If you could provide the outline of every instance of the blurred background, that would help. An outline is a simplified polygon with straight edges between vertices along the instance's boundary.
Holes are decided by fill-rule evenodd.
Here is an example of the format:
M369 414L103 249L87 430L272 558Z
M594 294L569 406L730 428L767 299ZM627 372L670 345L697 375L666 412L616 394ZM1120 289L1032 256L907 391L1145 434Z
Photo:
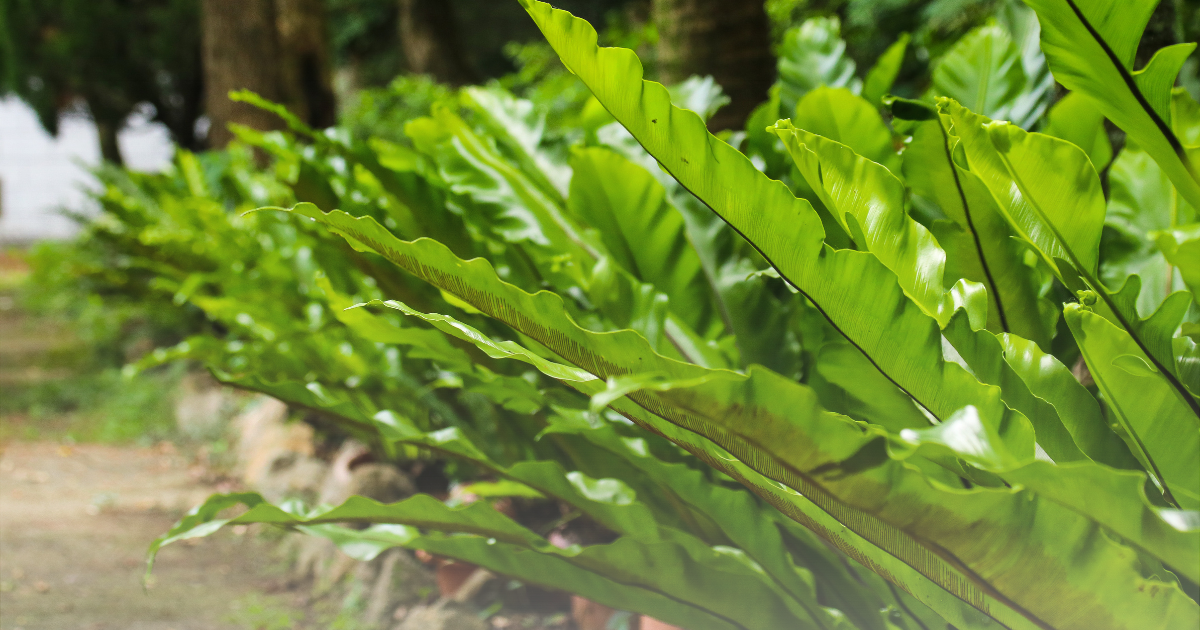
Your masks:
M0 242L11 244L72 235L74 225L61 211L87 212L88 168L104 160L139 171L158 171L169 165L175 146L194 151L223 147L232 137L226 126L232 122L267 130L283 124L271 114L227 100L229 90L246 89L286 106L315 128L340 125L363 134L412 92L390 84L398 77L416 74L448 87L496 81L525 84L556 66L534 26L515 1L466 0L2 0L0 28ZM736 128L768 94L786 33L814 16L838 17L845 58L866 68L902 33L913 34L894 92L902 97L922 94L928 87L930 64L965 33L993 18L1004 0L630 0L562 0L554 4L596 24L607 44L635 48L650 68L650 76L670 85L692 75L711 75L733 101L716 114L717 128ZM1152 19L1142 48L1150 50L1178 41L1195 41L1198 27L1195 2L1165 0Z
M407 586L406 604L375 604L368 587L383 580L380 566L352 569L311 549L285 546L247 529L166 551L147 599L139 582L144 545L210 492L278 484L328 498L323 475L363 460L378 445L357 446L313 414L271 406L270 400L221 386L201 366L241 367L278 358L250 354L257 340L294 335L296 347L339 324L333 304L305 277L317 257L346 294L373 296L388 274L355 265L343 244L261 217L258 238L235 217L245 209L307 201L367 215L396 201L389 186L362 174L365 163L420 176L457 194L452 204L496 201L457 179L444 135L422 136L437 106L459 112L497 155L513 156L505 142L531 150L536 162L513 164L553 193L573 145L603 143L607 115L559 61L516 0L0 0L0 553L0 628L196 628L381 627L434 593L454 593L461 585L442 567ZM795 111L797 101L822 85L870 98L890 158L895 156L879 89L912 98L946 94L1032 129L1046 129L1062 93L1045 68L1030 13L1015 0L559 0L552 3L592 22L603 44L634 49L650 77L672 87L675 100L707 116L710 129L750 155L761 168L804 194L779 149L762 141L762 127ZM630 617L510 586L525 597L473 594L491 627L634 628ZM405 375L371 373L394 358L367 344L354 350L372 357L357 373L329 358L353 344L334 334L308 364L287 377L350 391L397 388ZM1162 46L1200 39L1200 2L1161 0L1139 47L1137 67ZM991 93L956 83L950 65L996 55ZM429 482L446 491L469 473L422 464L402 470L409 488ZM1124 138L1109 124L1089 152L1098 168L1119 151ZM287 478L267 475L260 460L282 449L288 453ZM277 321L233 309L256 299L278 307ZM1200 97L1197 58L1186 63L1180 84ZM474 622L425 620L415 627L475 628ZM270 426L258 447L237 430ZM434 372L427 392L447 387L444 372ZM321 567L296 578L297 557ZM886 65L892 81L880 89L875 69ZM543 609L523 605L544 595L553 601ZM318 479L301 482L308 461ZM347 167L349 153L371 160ZM334 258L348 270L336 278ZM386 571L406 571L403 559Z

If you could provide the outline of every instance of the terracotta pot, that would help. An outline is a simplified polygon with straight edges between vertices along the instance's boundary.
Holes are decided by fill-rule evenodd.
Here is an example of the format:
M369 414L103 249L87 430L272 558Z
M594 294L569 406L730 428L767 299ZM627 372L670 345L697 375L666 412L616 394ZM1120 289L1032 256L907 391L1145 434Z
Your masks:
M614 614L614 609L573 594L571 600L572 615L578 630L606 630L609 619Z
M450 561L439 565L436 571L435 577L441 596L448 598L453 597L477 568L474 564Z
M639 630L683 630L677 626L671 625L645 616L641 616L639 626Z

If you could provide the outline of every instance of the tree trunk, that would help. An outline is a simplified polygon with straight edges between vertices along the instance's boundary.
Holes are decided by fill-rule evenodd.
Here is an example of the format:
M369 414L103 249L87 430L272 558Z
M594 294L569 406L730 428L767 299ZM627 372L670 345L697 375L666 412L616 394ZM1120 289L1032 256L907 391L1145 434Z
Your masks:
M119 122L115 124L110 121L97 119L95 123L99 139L101 157L105 160L119 166L124 164L118 141L118 133L121 126Z
M711 75L731 99L731 103L717 112L708 125L714 130L740 128L752 110L766 98L775 76L775 61L770 48L770 27L763 0L654 0L653 16L659 32L658 55L660 78L666 84L679 82L694 74Z
M275 0L280 51L283 88L286 97L284 102L292 112L311 126L318 128L329 127L336 123L336 101L332 87L324 5L322 0Z
M452 4L447 0L400 0L400 35L403 50L411 72L430 75L437 81L454 85L465 85L476 81L476 75L467 62L460 44Z
M248 89L269 100L283 102L285 96L280 68L280 48L277 33L275 4L274 0L202 0L202 50L206 111L211 123L208 138L209 148L222 149L233 137L226 125L236 123L262 130L278 129L281 123L274 115L249 105L230 101L227 94L233 90Z

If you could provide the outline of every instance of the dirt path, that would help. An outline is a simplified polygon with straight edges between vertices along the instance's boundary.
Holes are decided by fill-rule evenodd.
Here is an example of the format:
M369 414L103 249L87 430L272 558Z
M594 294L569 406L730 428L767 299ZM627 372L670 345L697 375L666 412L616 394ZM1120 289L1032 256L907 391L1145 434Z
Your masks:
M186 460L168 447L147 448L14 442L6 445L0 459L0 630L26 629L201 630L247 628L287 628L292 594L272 593L282 581L280 565L271 544L251 535L223 531L194 545L176 544L160 553L150 590L142 590L143 557L150 540L167 530L184 511L217 489L199 482Z

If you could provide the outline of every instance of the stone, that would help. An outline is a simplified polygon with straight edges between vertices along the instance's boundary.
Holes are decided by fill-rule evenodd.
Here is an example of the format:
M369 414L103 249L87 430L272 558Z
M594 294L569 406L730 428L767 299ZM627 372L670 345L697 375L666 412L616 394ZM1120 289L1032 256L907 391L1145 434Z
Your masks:
M287 537L290 555L295 555L292 570L294 580L299 581L311 578L315 583L320 583L340 554L334 542L322 537L298 534Z
M379 564L378 574L373 581L366 603L363 615L363 619L367 624L379 627L383 625L392 603L393 597L393 576L401 555L405 553L400 549L393 549L386 552L376 559Z
M392 503L417 494L416 486L408 475L394 466L384 463L371 462L354 465L355 462L369 455L369 450L361 444L350 439L339 448L320 492L320 502L337 506L353 495L363 496L385 503Z
M313 429L305 423L287 423L287 406L277 399L262 396L234 420L234 427L238 434L238 461L242 480L248 487L258 488L271 470L279 465L278 460L292 453L311 457L314 452Z
M407 550L398 549L389 553L395 553L397 560L392 573L390 586L392 599L395 603L406 604L415 604L419 602L430 594L436 592L436 581L432 570L420 562Z
M393 503L412 496L416 493L416 488L410 477L393 465L381 463L369 463L358 466L351 471L351 477L352 481L350 485L351 494L370 498L385 503Z
M280 450L270 462L265 473L261 475L256 488L268 501L276 503L289 498L297 498L310 505L315 504L329 471L329 466L320 459L299 453Z
M616 611L612 608L576 595L572 595L571 600L572 617L578 630L606 630L610 619Z
M443 597L452 598L461 603L465 598L457 597L459 592L468 581L479 569L476 565L457 561L444 561L438 566L436 572L436 579L439 592Z
M433 604L412 607L402 621L393 630L487 630L487 627L474 611L464 606L442 599Z
M684 630L677 626L671 625L646 616L641 616L640 619L639 630Z
M338 505L353 494L352 484L353 480L350 466L353 461L369 454L369 450L366 446L355 440L346 440L337 451L330 465L329 473L326 478L321 490L319 499L322 504Z
M220 438L225 431L226 423L232 414L235 403L234 395L232 391L222 386L206 372L193 372L185 375L180 383L174 407L176 425L182 435L195 440L210 440Z

